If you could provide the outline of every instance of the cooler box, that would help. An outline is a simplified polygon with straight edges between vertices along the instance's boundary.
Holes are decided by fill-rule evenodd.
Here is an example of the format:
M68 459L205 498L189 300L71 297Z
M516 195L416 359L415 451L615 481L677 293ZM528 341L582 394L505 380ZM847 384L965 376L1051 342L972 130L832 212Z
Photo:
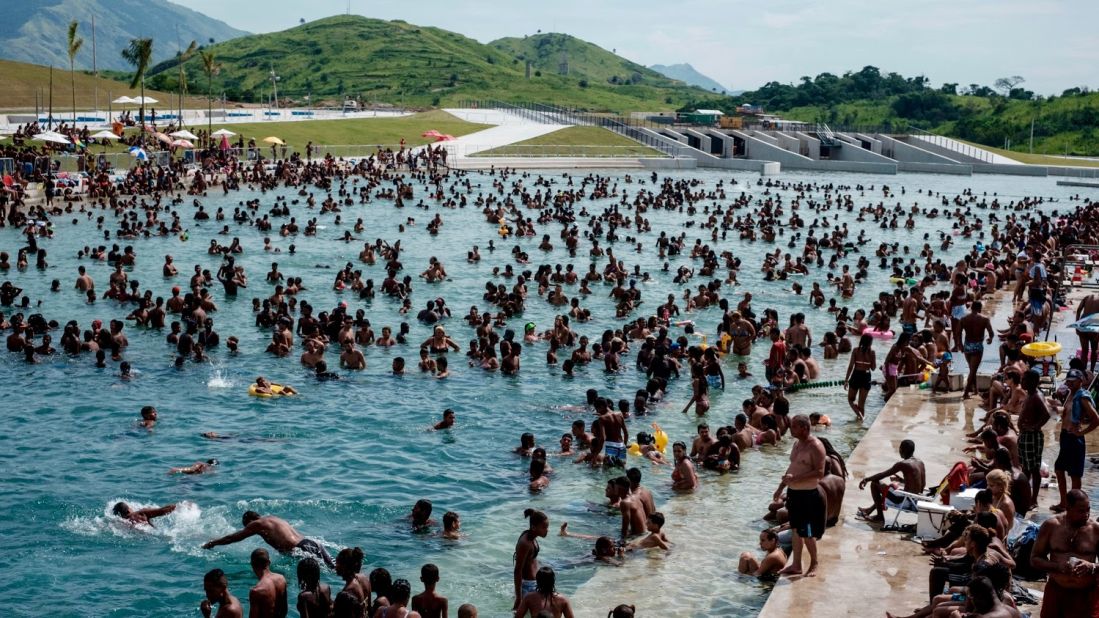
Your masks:
M976 496L981 490L978 488L968 488L961 492L951 494L950 499L950 504L958 510L973 510Z
M921 501L916 504L918 517L916 535L920 541L929 541L939 539L946 528L947 514L956 509L952 506L925 501Z

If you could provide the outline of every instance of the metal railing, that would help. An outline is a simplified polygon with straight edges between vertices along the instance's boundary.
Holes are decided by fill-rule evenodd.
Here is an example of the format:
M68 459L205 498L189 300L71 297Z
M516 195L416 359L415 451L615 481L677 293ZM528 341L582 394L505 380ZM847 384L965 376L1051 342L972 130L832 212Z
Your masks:
M911 136L939 147L989 164L995 163L995 159L994 155L986 150L966 144L958 140L932 133L928 131L914 127L909 127L908 131Z
M491 147L462 144L450 146L443 145L453 154L461 154L466 151L470 157L508 157L541 158L667 158L664 152L644 146L590 145L513 144Z

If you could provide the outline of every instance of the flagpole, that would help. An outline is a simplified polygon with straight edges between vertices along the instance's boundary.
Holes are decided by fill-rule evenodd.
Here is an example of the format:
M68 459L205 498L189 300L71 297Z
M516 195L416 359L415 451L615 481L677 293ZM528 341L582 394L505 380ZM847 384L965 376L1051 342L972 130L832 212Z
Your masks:
M96 46L95 23L95 16L93 13L91 22L92 28L92 41L93 63L94 101L95 99L95 115L98 116L98 75L96 63Z
M48 124L48 129L52 131L52 106L53 84L53 66L51 63L50 67L49 82L50 86L49 99Z

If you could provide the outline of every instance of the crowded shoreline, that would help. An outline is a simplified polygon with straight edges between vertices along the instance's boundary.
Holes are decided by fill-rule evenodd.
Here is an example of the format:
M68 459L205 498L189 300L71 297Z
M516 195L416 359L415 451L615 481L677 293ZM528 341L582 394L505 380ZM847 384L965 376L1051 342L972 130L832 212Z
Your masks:
M1022 313L1003 336L1010 357L1045 329L1057 308L1049 271L1067 229L1080 240L1094 238L1090 205L1072 200L1053 205L1072 225L1042 219L1044 200L943 194L938 216L951 217L958 236L929 234L911 247L875 242L864 221L910 233L933 217L926 203L914 212L884 204L912 199L881 184L842 186L779 179L721 178L714 185L653 175L543 177L497 170L479 175L450 172L427 152L410 170L406 152L384 154L345 170L334 160L296 159L249 166L224 165L211 153L206 174L186 179L136 173L92 199L111 208L57 201L28 211L6 210L8 224L26 232L26 251L16 251L3 304L8 349L30 366L54 358L47 333L70 355L65 373L98 363L129 381L130 332L136 348L157 346L167 330L168 364L182 371L215 358L231 369L239 352L250 366L271 366L303 399L362 375L410 374L433 378L421 390L465 374L508 374L516 384L545 365L555 380L587 381L588 398L555 402L569 418L559 435L515 436L480 448L514 450L535 498L556 491L561 467L594 470L584 481L613 511L594 540L595 560L610 563L674 549L675 539L663 539L648 485L659 483L663 498L688 493L760 461L755 454L795 442L815 449L828 424L860 420L870 391L924 383L927 364L967 374L968 345L985 339L967 330L975 301L1005 287L1018 290ZM329 595L338 615L375 615L386 602L438 616L406 594L407 579L390 594L373 595L351 535L343 535L331 570L309 585L307 603L318 601L319 582L344 579L343 591ZM567 613L531 549L548 534L558 534L558 517L533 512L515 550L513 607L550 606L553 616ZM87 332L85 320L62 328L62 314L30 316L40 298L11 291L36 274L31 256L61 289L76 288L106 320ZM816 518L830 498L826 476L842 477L843 457L820 448L826 453L807 470L790 469L796 491L825 492L793 513L798 542L815 538ZM451 212L480 209L482 226L465 251L466 263L430 260L430 239L401 264L411 234L445 237ZM336 231L348 254L302 287L302 268L246 270L235 261L256 254L277 263ZM207 265L194 273L141 246L156 240L209 244ZM824 418L808 418L810 395L797 386L835 379L853 397ZM254 524L263 518L240 521L277 550L299 547L323 566L327 549L295 529L268 537ZM44 256L53 236L69 234L96 224L79 255ZM442 409L430 410L435 430L460 438L464 412L459 406L449 422ZM774 289L801 305L779 314L744 293L775 299ZM262 587L281 588L261 554L249 558ZM249 192L249 200L208 212L209 195ZM961 263L925 265L962 242L973 245ZM209 601L235 612L218 576L210 576ZM128 280L137 261L158 267L164 280ZM246 314L248 323L218 334L222 309ZM811 574L816 561L787 563L785 551L779 569L792 576ZM714 437L682 432L682 416L712 425ZM585 326L593 307L615 326L599 334ZM738 378L753 387L746 401L720 393ZM680 425L663 447L650 432L651 423ZM237 557L230 588L240 594L250 582ZM204 460L177 474L200 477L221 467ZM434 521L430 533L462 543L460 532ZM392 348L400 352L384 365L361 349ZM306 302L319 283L330 289L318 312ZM432 519L418 502L409 522L414 531ZM629 389L594 377L596 370L630 378ZM371 314L374 301L391 307L385 322L370 324ZM143 527L139 509L114 510L114 516ZM759 516L782 517L780 504L755 504ZM194 433L211 442L236 439L204 427ZM766 245L750 262L737 255L744 244ZM280 396L261 373L253 393ZM54 270L53 263L87 266L92 274ZM142 428L156 436L157 419L143 412ZM458 272L479 267L482 259L494 269L463 277ZM475 297L476 315L451 299ZM629 482L627 467L642 471L643 486ZM635 256L656 254L650 266L634 265ZM387 237L368 242L387 217ZM400 564L402 574L420 572L420 564ZM410 328L388 321L394 308ZM298 354L307 373L289 371ZM553 319L540 323L527 319L535 311ZM242 241L229 240L250 227L256 231ZM126 245L110 251L90 245L99 243ZM584 607L584 615L620 610ZM776 558L777 537L763 548ZM826 329L806 327L804 313ZM882 334L861 346L866 330ZM1032 259L1047 269L1030 276ZM726 548L733 560L748 547ZM843 210L843 226L827 222ZM1035 218L1014 224L1016 212ZM290 392L271 405L293 402ZM5 251L18 240L6 233ZM187 193L168 199L170 188ZM625 455L634 441L639 455Z

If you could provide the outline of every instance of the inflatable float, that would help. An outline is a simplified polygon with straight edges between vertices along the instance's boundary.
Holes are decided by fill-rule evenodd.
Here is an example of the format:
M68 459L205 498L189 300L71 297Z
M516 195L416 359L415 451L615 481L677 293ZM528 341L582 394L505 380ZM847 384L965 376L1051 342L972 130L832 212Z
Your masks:
M263 398L268 398L276 396L292 396L294 393L283 394L284 387L280 384L270 384L269 387L272 392L272 394L258 392L257 389L258 385L254 383L248 387L248 394L251 396Z
M892 330L886 331L881 331L874 329L867 329L862 332L863 335L868 335L874 338L883 339L890 339L894 337L894 333Z
M654 445L657 451L664 454L670 438L658 424L654 423L652 425L654 432ZM628 454L636 456L641 456L641 446L635 442L628 447Z
M1054 356L1061 352L1062 348L1061 344L1055 341L1045 341L1043 342L1036 342L1030 343L1022 347L1021 352L1025 355L1034 358L1040 358Z

